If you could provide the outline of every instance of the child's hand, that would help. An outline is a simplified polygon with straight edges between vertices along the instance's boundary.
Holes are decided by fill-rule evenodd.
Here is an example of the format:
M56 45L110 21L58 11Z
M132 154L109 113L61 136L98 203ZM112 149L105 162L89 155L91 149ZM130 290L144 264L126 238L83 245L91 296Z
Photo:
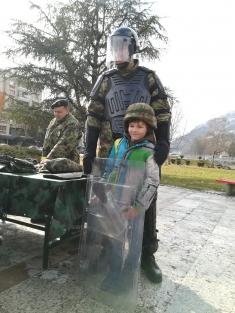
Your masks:
M131 220L129 219L134 219L139 213L138 209L133 207L131 207L127 209L123 212L123 215L126 219Z
M96 181L93 185L93 191L96 196L97 197L98 197L101 202L102 204L103 202L103 204L107 202L106 192L104 184L97 182Z

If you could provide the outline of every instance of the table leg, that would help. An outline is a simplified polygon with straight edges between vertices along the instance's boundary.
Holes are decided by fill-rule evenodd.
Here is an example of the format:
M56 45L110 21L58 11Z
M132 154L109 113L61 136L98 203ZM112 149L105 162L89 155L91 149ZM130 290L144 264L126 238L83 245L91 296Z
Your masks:
M44 240L43 253L43 260L42 267L43 269L47 269L48 268L49 252L50 244L49 246L50 233L50 229L52 217L51 215L47 215L46 217L45 232Z

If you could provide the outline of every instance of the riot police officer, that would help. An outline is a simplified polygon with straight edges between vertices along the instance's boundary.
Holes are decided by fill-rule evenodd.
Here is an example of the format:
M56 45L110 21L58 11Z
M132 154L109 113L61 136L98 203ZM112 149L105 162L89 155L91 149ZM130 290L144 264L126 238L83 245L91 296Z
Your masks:
M106 61L107 65L110 69L100 76L95 84L91 93L91 100L88 109L88 114L86 124L86 146L83 164L85 173L91 173L92 162L96 154L97 142L101 132L102 123L107 123L111 126L112 138L114 140L124 135L124 124L123 119L125 112L129 105L138 102L150 104L154 110L157 119L158 127L155 133L157 141L156 147L155 160L159 166L166 160L169 150L170 109L166 93L161 82L154 71L139 65L138 59L135 58L135 54L139 51L139 42L138 37L135 31L129 27L120 27L111 33L108 39ZM155 198L146 214L145 220L141 266L151 282L159 283L162 279L162 273L155 260L154 255L158 248L158 243L156 227L156 200ZM107 152L112 144L107 131L107 139L105 143Z

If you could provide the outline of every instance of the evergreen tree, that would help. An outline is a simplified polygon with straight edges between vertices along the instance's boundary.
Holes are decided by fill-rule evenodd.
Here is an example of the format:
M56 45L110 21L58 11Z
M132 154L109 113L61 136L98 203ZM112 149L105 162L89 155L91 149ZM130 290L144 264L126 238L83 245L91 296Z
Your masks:
M82 121L86 120L84 105L88 100L91 89L100 74L105 71L106 42L107 36L114 29L123 25L131 27L137 31L141 44L141 56L152 60L157 59L159 55L158 44L167 40L164 29L159 21L159 17L152 11L152 3L140 0L78 0L74 1L70 0L65 4L49 4L45 9L35 4L30 5L32 9L37 10L39 18L38 24L32 24L22 21L16 21L11 27L7 34L15 41L15 46L6 51L7 56L16 60L23 57L24 62L17 66L4 71L11 76L23 81L31 92L48 90L48 98L44 101L50 104L56 97L61 96L69 98L77 112L76 116Z

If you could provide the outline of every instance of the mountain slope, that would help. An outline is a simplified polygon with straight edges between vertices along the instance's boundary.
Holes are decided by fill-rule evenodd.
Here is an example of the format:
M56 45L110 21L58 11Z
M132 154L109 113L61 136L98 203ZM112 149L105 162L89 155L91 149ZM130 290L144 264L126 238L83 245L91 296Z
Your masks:
M208 129L208 123L214 120L215 119L210 119L204 124L199 125L197 126L187 134L176 139L171 143L171 150L172 152L191 153L191 146L193 142L196 138L199 138L207 133ZM230 133L235 135L235 111L233 111L223 116L217 117L220 118L224 118L224 116L227 120L227 124L226 129Z

